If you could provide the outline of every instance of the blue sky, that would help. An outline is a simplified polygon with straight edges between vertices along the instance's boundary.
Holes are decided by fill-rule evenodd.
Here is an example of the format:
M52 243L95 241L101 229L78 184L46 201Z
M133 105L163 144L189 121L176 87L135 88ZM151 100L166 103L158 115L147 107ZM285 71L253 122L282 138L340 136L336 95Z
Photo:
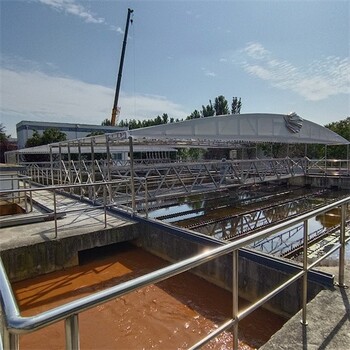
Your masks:
M118 1L34 0L23 1L1 0L1 51L0 118L8 133L15 137L15 125L22 120L49 121L94 124L100 124L106 117L110 119L128 6L134 10L133 21L129 31L119 103L121 110L120 119L149 119L165 113L174 118L183 118L221 94L230 102L233 96L242 97L242 113L266 112L271 113L288 113L293 111L302 117L322 125L350 116L350 65L349 61L350 25L350 1L179 1Z

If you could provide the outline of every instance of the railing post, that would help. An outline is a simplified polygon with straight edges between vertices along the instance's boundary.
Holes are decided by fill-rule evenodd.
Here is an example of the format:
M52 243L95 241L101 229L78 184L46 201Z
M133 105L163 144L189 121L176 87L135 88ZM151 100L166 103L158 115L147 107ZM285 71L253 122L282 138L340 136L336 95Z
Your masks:
M145 210L146 218L148 218L148 182L146 177L145 179Z
M339 287L346 287L344 280L344 276L345 258L345 238L346 208L346 204L341 205L341 214L340 235L340 246L341 244L339 251L339 275L338 279L339 279L338 283Z
M28 213L28 207L27 194L26 187L27 189L27 184L26 179L23 179L24 189L24 196L25 208L25 212Z
M131 186L132 204L132 211L134 214L136 210L135 195L134 175L134 162L133 145L133 141L132 136L129 136L129 144L130 162L130 171L131 177L130 175Z
M56 191L54 188L53 193L54 215L55 231L55 240L57 237L57 214L56 209L57 211L56 204Z
M103 185L103 195L104 211L104 222L105 226L104 226L106 229L107 225L107 218L106 201L107 201L106 196L106 186L108 185L104 184Z
M308 220L304 220L304 235L303 256L303 269L304 273L303 277L302 300L302 318L301 322L304 327L308 324L306 319L307 313L307 293L308 273L307 275L308 269Z
M79 333L78 314L74 314L66 319L65 322L66 343L66 350L79 350L80 348Z
M33 202L32 189L30 192L30 212L33 212ZM32 187L31 185L30 187Z
M8 332L8 331L5 326L4 328L3 339L3 344L4 350L19 350L19 335Z
M238 251L236 248L232 253L233 257L232 264L232 304L233 306L232 311L233 315L232 318L237 321L236 322L233 327L233 350L238 350L239 341L238 340L238 322L237 318L238 312Z
M54 185L54 175L53 160L53 156L52 147L51 145L49 146L50 152L50 163L51 175L50 173L51 177L51 185ZM49 181L49 179L46 180Z
M82 142L78 141L78 155L79 167L78 174L80 183L83 184L83 177L82 166L81 149L81 143ZM83 196L83 188L81 185L80 189L80 193L81 199ZM89 186L87 189L87 190L89 194ZM87 180L86 181L87 183Z
M62 169L62 157L61 144L59 143L59 171L59 184L61 185L63 184L62 180L63 182Z

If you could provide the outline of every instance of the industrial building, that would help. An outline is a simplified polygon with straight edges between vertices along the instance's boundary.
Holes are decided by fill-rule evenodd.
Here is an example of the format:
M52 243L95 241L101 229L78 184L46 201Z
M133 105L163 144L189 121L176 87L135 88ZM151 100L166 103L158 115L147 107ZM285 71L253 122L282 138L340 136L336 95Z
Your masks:
M69 123L48 122L36 121L21 121L16 125L17 137L18 149L24 149L27 141L27 140L33 136L34 130L41 134L46 130L52 128L57 129L66 134L67 140L75 139L85 137L90 134L95 132L106 133L110 133L127 130L127 128L115 126L91 125L87 124Z

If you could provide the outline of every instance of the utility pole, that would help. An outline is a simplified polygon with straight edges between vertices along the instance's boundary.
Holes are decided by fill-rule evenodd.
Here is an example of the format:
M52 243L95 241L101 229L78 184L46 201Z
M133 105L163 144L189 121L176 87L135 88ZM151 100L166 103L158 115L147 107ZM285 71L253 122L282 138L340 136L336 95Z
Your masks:
M124 59L127 40L128 32L130 21L130 17L133 12L133 10L129 8L128 7L128 12L127 17L123 43L121 55L119 68L118 77L115 94L113 109L112 108L111 125L115 127L117 116L119 115L118 104L119 95L121 82L122 74ZM131 22L132 24L132 19Z

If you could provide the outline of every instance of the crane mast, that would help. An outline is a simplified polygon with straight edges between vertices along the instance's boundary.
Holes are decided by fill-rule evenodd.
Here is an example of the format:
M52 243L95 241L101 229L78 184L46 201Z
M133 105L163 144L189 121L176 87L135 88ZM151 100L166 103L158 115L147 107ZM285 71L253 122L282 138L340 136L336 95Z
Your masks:
M111 126L115 126L117 120L119 115L118 104L119 95L121 82L123 66L126 47L128 32L130 21L130 17L133 12L133 10L129 8L128 7L128 12L127 17L123 43L120 61L118 76L116 88L115 93L114 103L112 111L111 122Z

